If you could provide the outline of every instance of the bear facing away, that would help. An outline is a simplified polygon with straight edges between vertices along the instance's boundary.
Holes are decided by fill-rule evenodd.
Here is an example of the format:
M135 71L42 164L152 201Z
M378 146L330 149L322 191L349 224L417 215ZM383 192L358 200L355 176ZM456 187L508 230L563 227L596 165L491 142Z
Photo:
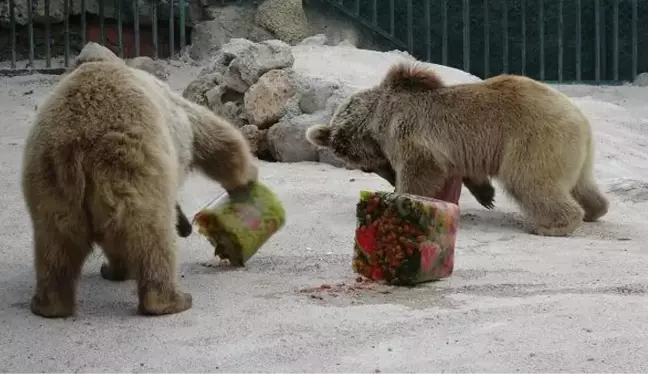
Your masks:
M106 47L94 42L88 42L82 49L77 57L61 77L62 79L82 64L93 61L104 61L108 60L119 61L114 53ZM176 214L177 216L176 229L179 236L184 238L189 236L192 232L192 226L188 219L180 207L179 203L176 203Z
M110 53L81 64L59 81L38 112L25 144L21 186L33 227L36 280L36 291L31 303L31 312L46 317L65 317L75 314L77 284L83 264L95 243L101 247L108 261L101 266L101 275L106 279L120 281L133 277L138 285L139 313L153 315L177 313L192 307L192 295L179 291L175 275L175 225L180 212L176 203L177 193L189 171L195 168L220 184L233 196L244 193L247 185L258 178L258 171L246 140L237 129L205 108L187 101L170 89L168 85L147 72L129 67L109 50Z
M568 97L546 85L523 76L502 75L474 83L446 86L434 72L416 63L402 63L392 66L380 84L372 88L355 93L339 106L328 125L314 125L307 130L306 137L313 145L330 148L339 157L358 167L386 176L395 173L396 192L432 196L441 187L448 175L460 175L478 185L489 185L489 177L496 178L535 224L532 231L538 235L563 236L571 234L584 221L595 221L608 212L608 202L596 185L593 173L594 155L594 140L588 119Z

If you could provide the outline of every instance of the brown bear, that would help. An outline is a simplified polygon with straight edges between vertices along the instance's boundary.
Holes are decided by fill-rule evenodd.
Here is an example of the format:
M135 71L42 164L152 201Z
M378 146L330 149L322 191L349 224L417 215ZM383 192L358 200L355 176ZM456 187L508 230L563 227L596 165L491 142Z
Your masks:
M93 61L114 60L116 56L113 52L99 44L92 42L85 45L71 65L62 76L62 79L64 77L79 66L85 63ZM192 225L182 210L179 204L176 204L176 213L177 217L176 228L178 235L184 238L189 236L192 232Z
M608 202L595 183L593 171L594 157L594 141L589 121L577 106L565 95L546 85L524 76L502 75L479 82L446 86L435 72L417 63L400 63L391 67L380 84L353 94L337 108L329 124L310 126L305 135L313 145L330 148L339 157L358 167L386 176L394 172L396 192L433 196L449 175L459 175L479 186L490 185L489 178L496 178L535 223L532 233L556 237L569 235L584 221L594 221L608 212Z
M177 193L190 170L196 169L219 183L233 197L246 194L249 183L258 179L258 170L246 139L237 129L204 107L192 103L170 89L168 85L147 72L129 67L113 53L94 43L89 47L103 52L81 63L59 81L39 109L25 144L21 186L33 227L36 280L36 291L31 302L31 312L46 317L65 317L75 314L77 284L83 264L96 242L101 248L108 261L101 266L101 276L118 282L133 277L137 284L140 313L150 315L178 313L192 307L192 296L178 289L175 273L175 225L178 220Z

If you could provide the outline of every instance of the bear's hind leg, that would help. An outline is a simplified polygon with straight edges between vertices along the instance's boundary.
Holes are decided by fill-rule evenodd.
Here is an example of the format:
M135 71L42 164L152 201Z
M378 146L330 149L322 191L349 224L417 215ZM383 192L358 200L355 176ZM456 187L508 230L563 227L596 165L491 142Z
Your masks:
M104 249L104 254L108 260L102 264L100 269L100 273L103 278L111 281L118 282L124 281L132 278L132 272L129 271L128 262L123 256L117 253L110 252L109 250ZM106 245L105 248L109 248Z
M36 292L32 299L30 307L34 314L49 318L59 318L73 316L76 310L77 292L77 286L83 265L87 257L92 252L92 242L86 220L78 220L70 214L61 214L55 215L48 212L47 216L59 222L45 221L47 218L41 216L36 219L34 225L35 264L37 279ZM63 225L73 227L70 231L62 232Z
M134 278L137 284L139 303L138 312L145 315L158 315L179 313L192 307L192 298L190 294L179 291L175 281L175 256L174 245L176 232L174 226L176 217L172 214L173 208L157 212L150 211L150 207L141 209L133 207L126 222L113 232L108 235L102 245L105 254L109 261L102 266L102 276L107 279L117 281Z
M141 314L152 315L175 314L186 310L192 307L192 295L178 291L175 279L175 226L176 217L172 201L166 202L135 201L130 200L121 202L129 211L129 216L115 220L119 224L110 228L101 244L109 261L102 266L102 276L111 280L135 279L137 284L139 303L138 309Z
M524 211L534 220L535 226L533 233L538 235L549 236L567 236L573 233L574 230L580 226L584 213L581 207L570 194L567 189L554 182L538 181L528 181L522 185L516 185L506 184L506 189L519 203Z
M138 310L142 315L158 315L178 313L192 308L192 297L189 293L185 293L178 290L175 280L176 265L174 244L175 240L174 221L161 216L158 220L153 219L132 230L129 234L129 254L135 254L135 264L137 271L136 277L138 290L139 304Z
M585 214L583 220L586 222L594 222L607 213L609 207L609 203L605 196L601 192L596 184L593 180L593 176L585 170L583 175L580 178L572 190L571 194L585 211Z

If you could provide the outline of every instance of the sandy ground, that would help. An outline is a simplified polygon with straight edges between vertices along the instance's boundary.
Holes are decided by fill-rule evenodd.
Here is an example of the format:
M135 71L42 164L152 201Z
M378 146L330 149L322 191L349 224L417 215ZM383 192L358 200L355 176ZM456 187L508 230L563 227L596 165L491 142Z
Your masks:
M133 372L241 372L245 371L284 372L306 371L345 372L440 371L501 372L644 372L648 370L648 297L647 207L648 175L646 155L648 107L644 107L648 88L569 86L559 87L572 96L592 120L598 146L596 176L611 200L611 211L598 223L585 224L572 238L542 238L525 233L527 222L499 189L494 212L483 210L465 190L460 203L462 211L455 273L451 278L412 289L370 289L353 292L326 293L299 292L304 288L355 281L350 267L355 209L359 189L387 189L388 185L376 176L314 163L262 164L262 179L284 199L289 222L241 271L204 267L199 263L212 259L209 244L196 234L187 239L178 239L181 287L194 295L194 307L185 313L157 318L137 317L134 283L113 284L98 276L102 257L97 250L85 267L79 290L78 316L67 320L47 320L32 315L27 307L34 287L30 225L19 188L19 175L24 139L34 112L49 90L51 76L0 78L0 149L1 185L0 282L0 371ZM189 215L220 192L220 186L194 175L182 190L182 203ZM198 70L186 67L176 70L169 83L180 91ZM304 53L295 64L308 69Z

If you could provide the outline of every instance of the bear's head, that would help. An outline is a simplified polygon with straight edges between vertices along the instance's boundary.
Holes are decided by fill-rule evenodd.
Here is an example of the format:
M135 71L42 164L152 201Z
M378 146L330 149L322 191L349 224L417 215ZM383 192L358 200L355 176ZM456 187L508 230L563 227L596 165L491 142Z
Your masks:
M311 126L306 133L307 140L312 144L318 147L330 149L337 157L344 161L351 167L367 171L376 169L389 163L377 139L374 128L374 117L375 107L379 92L372 90L365 90L354 94L339 106L327 125L320 124Z

